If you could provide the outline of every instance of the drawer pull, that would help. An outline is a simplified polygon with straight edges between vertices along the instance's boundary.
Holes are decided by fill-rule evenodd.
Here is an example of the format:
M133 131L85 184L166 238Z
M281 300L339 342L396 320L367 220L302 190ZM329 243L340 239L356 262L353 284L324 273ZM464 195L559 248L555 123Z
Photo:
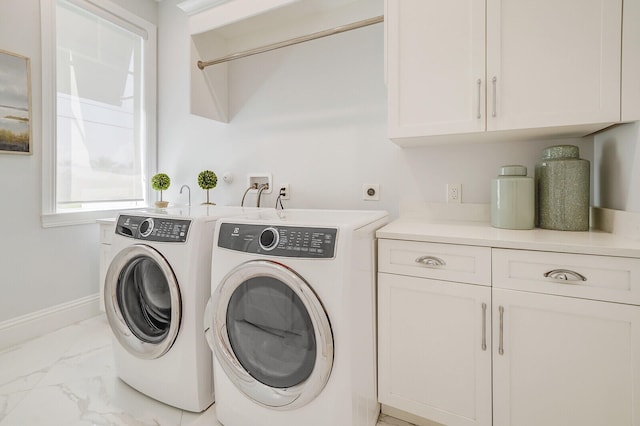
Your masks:
M587 281L587 278L581 274L577 272L565 269L556 269L543 273L545 277L559 280L570 281Z
M443 260L437 257L431 256L422 256L418 258L416 258L415 262L428 267L432 267L445 266L446 262Z

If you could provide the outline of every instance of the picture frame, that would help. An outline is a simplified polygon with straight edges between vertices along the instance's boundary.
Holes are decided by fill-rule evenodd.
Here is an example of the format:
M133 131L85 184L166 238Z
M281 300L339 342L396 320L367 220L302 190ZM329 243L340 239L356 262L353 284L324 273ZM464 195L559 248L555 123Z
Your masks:
M0 49L0 154L14 154L31 155L32 151L31 92L30 58Z

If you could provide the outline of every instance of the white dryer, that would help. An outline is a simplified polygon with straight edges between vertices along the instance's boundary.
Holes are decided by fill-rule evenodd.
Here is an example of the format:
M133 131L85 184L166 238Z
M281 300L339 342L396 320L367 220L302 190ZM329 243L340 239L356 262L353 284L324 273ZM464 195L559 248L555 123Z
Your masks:
M155 399L185 410L201 412L214 402L212 375L212 356L205 340L202 321L206 302L210 296L211 256L215 222L221 217L244 214L249 210L236 207L194 206L162 209L132 210L118 215L112 246L114 255L107 272L104 289L105 310L113 335L113 350L116 373L124 381L134 388Z
M376 391L375 231L389 220L385 211L284 210L258 212L242 217L223 219L218 221L212 260L212 295L205 314L205 333L214 353L214 380L216 391L216 413L219 421L226 426L374 426L379 413Z

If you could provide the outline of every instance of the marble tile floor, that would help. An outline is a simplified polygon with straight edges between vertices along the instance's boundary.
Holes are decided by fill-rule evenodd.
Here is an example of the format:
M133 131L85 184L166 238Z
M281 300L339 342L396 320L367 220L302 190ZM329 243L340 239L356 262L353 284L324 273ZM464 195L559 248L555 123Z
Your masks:
M0 351L0 426L47 426L104 425L141 426L145 425L170 426L222 426L216 421L215 405L199 414L184 411L158 402L136 391L117 378L113 367L110 332L105 316L101 315L13 347ZM377 426L411 426L410 424L381 414Z

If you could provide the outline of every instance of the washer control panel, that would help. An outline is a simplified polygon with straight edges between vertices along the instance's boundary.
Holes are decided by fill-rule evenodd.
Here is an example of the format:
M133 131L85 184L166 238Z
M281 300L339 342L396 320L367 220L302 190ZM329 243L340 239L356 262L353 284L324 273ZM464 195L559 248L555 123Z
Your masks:
M223 223L220 227L217 243L219 247L248 253L273 255L282 257L315 258L329 259L335 257L335 251L338 228L328 228L293 226L276 226L245 224Z
M115 232L119 235L141 240L160 242L186 242L191 221L178 219L151 217L124 215L119 215Z

